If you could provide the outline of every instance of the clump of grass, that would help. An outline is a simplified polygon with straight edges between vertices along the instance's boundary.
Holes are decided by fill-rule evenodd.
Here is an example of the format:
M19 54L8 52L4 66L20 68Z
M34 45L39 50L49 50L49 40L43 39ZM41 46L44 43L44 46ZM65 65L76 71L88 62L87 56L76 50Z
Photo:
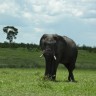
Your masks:
M3 96L35 96L70 96L71 93L71 96L95 96L96 94L96 70L75 70L74 73L75 78L78 82L77 83L69 82L65 82L65 80L67 80L68 73L67 70L59 69L58 68L57 75L57 81L59 82L54 82L49 80L45 80L43 79L44 69L37 69L39 68L31 69L13 69L4 68L0 69L0 95Z

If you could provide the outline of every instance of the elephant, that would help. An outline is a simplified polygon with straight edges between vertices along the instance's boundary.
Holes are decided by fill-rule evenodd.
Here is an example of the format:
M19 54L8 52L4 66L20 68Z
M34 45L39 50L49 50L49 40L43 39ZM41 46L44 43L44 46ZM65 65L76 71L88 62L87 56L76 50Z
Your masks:
M68 81L73 81L73 82L75 81L73 73L73 71L75 67L76 60L77 58L78 52L76 44L73 40L66 36L61 36L57 34L44 34L40 39L40 47L42 51L42 53L41 57L44 56L46 65L45 68L45 72L44 76L45 80L46 78L51 80L56 81L56 74L59 63L60 64L66 65L65 66L68 70L69 75L68 76Z

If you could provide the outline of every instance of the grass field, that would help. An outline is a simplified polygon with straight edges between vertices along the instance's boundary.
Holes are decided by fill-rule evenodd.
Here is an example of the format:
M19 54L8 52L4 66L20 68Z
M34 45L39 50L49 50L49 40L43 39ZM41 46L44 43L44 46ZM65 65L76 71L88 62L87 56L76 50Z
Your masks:
M57 82L49 81L44 81L43 78L44 69L37 68L35 69L23 69L3 68L1 69L0 70L0 96L96 96L96 70L79 70L79 69L74 71L74 74L77 81L77 83L70 82L66 82L68 73L67 74L67 70L59 69L58 68L57 75Z
M59 66L57 73L57 82L50 81L46 80L48 81L43 80L44 70L45 63L44 65L44 57L40 58L41 53L39 50L38 52L34 51L29 51L26 49L21 49L23 48L16 49L0 48L0 88L0 96L96 96L96 53L90 53L86 51L82 50L79 50L79 52L76 64L76 69L74 70L74 74L75 78L77 81L77 83L70 82L66 82L68 74L67 70L61 65L62 66Z
M44 61L43 63L44 58L40 58L41 52L31 51L26 50L28 49L21 49L23 48L16 49L4 48L0 48L0 67L4 67L5 69L5 67L16 68L23 68L21 67L29 68L40 67L44 66Z
M6 68L6 67L13 68L23 68L21 67L26 68L35 68L38 67L36 68L44 67L45 65L43 56L42 58L40 58L41 52L39 51L29 51L26 49L19 48L19 49L2 48L0 48L0 49L0 67L3 68L1 67ZM77 59L76 66L77 68L90 69L96 69L96 53L89 53L88 51L80 50L79 51L78 57Z

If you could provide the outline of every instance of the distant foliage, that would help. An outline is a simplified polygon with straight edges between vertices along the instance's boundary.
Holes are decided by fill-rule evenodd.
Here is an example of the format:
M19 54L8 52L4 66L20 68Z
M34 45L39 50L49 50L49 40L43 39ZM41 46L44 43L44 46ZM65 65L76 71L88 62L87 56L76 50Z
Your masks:
M11 43L11 44L7 42L3 42L5 43L0 43L0 48L10 48L14 49L19 48L25 48L29 50L27 51L33 51L31 50L37 51L41 50L40 49L39 45L33 44L26 43L28 44L22 43Z
M26 43L11 43L11 44L7 42L3 42L5 43L0 43L0 48L10 48L14 49L19 48L25 48L29 51L40 51L40 46L36 44L31 44L33 43L29 44L31 43L24 44ZM93 52L96 53L96 47L86 46L87 45L79 46L80 45L77 46L78 50L85 50L89 52Z
M96 47L92 47L84 45L82 46L77 46L79 50L85 50L89 52L93 52L96 53Z

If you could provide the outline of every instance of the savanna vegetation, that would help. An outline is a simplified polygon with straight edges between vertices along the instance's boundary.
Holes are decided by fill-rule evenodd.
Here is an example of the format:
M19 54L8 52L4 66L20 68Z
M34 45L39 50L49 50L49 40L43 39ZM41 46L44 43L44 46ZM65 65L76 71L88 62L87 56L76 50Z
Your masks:
M96 50L95 46L93 49L91 46L91 51L89 50L90 48L86 46L78 47L79 51L77 52L79 52L76 64L76 68L74 71L74 75L77 82L73 83L74 82L69 82L65 81L67 80L68 73L66 68L62 65L59 66L57 73L57 81L55 82L47 80L44 80L43 77L45 69L44 70L45 65L43 56L42 58L39 57L42 53L38 45L34 44L23 44L25 43L15 44L17 43L10 44L6 42L4 43L0 43L0 96L96 96Z
M28 69L23 68L19 69L15 68L16 69L12 68L10 69L8 68L4 68L0 69L0 96L96 96L96 71L94 70L88 70L90 69L83 70L77 69L74 71L75 79L78 81L76 82L66 82L68 73L67 70L64 70L59 68L57 72L57 80L56 82L43 80L43 78L44 68L38 68Z
M35 44L29 44L19 43L21 44L15 43L10 44L6 42L4 43L0 43L0 67L1 67L5 68L3 67L16 68L33 68L37 67L35 68L40 68L45 66L44 62L44 58L42 57L41 59L40 56L42 53L39 46ZM78 68L88 69L87 68L91 69L95 69L96 67L96 55L95 50L96 50L95 46L93 49L92 47L88 47L84 45L85 46L79 47L78 48L78 56L76 66ZM91 52L90 49L90 48L91 48Z

